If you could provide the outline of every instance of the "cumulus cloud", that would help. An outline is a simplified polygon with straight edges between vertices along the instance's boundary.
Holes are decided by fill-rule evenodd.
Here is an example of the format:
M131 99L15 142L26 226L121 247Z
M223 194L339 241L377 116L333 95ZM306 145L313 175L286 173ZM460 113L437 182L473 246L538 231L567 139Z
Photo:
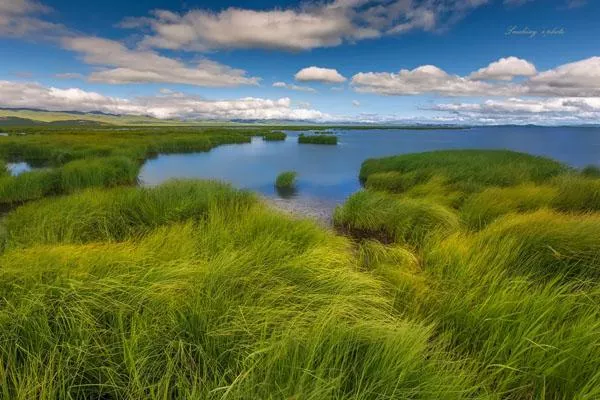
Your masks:
M309 92L316 93L317 91L316 89L306 86L301 86L284 82L274 82L272 86L274 87L287 89L290 90Z
M295 74L295 80L303 82L318 82L335 84L344 83L347 79L339 73L336 69L324 68L313 66L304 68Z
M540 73L529 80L528 84L531 94L557 96L568 96L587 97L600 96L600 57L592 57L587 59L563 65Z
M491 92L494 85L485 82L469 80L468 78L452 75L433 65L424 65L411 70L403 69L397 73L376 72L360 73L353 76L352 84L358 92L376 93L386 95L418 95L428 93L433 93L448 96L474 96ZM513 87L503 88L506 93L510 90L517 90Z
M86 63L103 67L98 71L93 72L89 77L90 81L115 84L130 83L155 82L188 84L192 85L220 87L244 85L255 85L259 84L259 78L246 76L246 72L240 69L236 69L208 60L202 60L194 65L187 65L180 61L160 55L155 52L147 50L133 50L116 41L95 37L65 37L62 41L63 47L77 52L83 55L83 59Z
M149 47L202 51L212 49L251 48L263 48L295 51L334 46L349 42L418 30L430 31L441 28L459 19L470 10L487 3L488 0L336 0L322 3L307 3L298 8L259 10L228 8L219 12L198 9L183 13L176 13L166 10L155 10L147 17L125 19L121 25L126 28L148 27L153 32L144 38L142 44Z
M536 67L531 63L525 60L513 56L505 58L502 58L497 61L491 63L486 67L472 73L469 77L469 79L476 80L498 80L509 81L516 77L528 77L536 75Z
M507 57L499 60L465 77L450 74L433 65L420 66L412 70L403 69L397 73L379 72L358 73L352 77L352 85L357 91L375 93L385 95L407 95L436 94L444 96L501 96L505 97L528 96L563 97L600 97L600 57L594 57L560 66L537 74L533 64L515 57ZM530 77L522 82L510 82L516 76Z
M172 91L162 91L160 95L127 99L107 96L77 88L64 89L44 86L38 83L29 83L6 81L0 81L0 106L8 108L37 108L54 111L107 112L105 113L136 115L147 115L159 118L192 118L225 120L240 119L263 120L284 120L315 121L332 119L329 115L313 109L292 107L290 98L281 98L276 100L250 97L231 100L211 100Z
M36 35L45 35L47 39L59 35L66 34L67 30L63 25L50 22L40 18L41 15L48 14L52 9L35 0L0 0L0 36L17 37L22 37Z

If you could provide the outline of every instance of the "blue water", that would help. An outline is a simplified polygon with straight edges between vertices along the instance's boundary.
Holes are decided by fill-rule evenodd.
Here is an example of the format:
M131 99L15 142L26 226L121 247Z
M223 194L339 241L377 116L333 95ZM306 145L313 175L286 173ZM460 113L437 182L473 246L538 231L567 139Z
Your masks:
M551 157L576 167L592 164L600 165L600 128L493 127L484 127L459 130L337 130L339 141L337 146L297 144L298 132L289 132L286 140L282 142L266 142L257 137L248 144L225 145L204 153L160 155L156 158L147 161L141 170L140 179L145 185L155 185L172 178L208 178L226 181L237 187L251 189L273 198L289 197L278 194L273 185L276 177L281 171L292 170L298 171L298 190L292 197L283 201L317 204L317 207L331 208L359 189L358 173L362 162L368 158L444 149L508 149Z
M12 176L16 176L21 174L22 173L31 171L33 169L28 163L24 162L19 162L15 163L7 163L6 166L7 169Z

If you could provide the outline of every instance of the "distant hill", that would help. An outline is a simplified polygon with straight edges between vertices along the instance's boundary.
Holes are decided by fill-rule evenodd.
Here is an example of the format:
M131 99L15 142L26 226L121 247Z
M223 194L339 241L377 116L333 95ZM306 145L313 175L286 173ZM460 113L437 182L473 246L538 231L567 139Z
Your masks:
M0 108L0 126L15 125L43 125L47 124L58 125L106 124L121 125L189 125L189 123L173 120L163 120L150 117L138 116L115 115L99 113L61 112L55 112L42 110L28 109L4 109Z

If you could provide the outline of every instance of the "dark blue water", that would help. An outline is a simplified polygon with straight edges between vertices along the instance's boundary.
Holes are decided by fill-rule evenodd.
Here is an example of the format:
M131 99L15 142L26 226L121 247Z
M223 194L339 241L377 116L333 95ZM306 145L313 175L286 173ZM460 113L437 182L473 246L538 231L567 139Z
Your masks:
M359 189L358 173L362 162L368 158L444 149L508 149L551 157L576 167L600 163L600 128L493 127L458 130L337 130L339 141L337 146L297 144L298 132L288 132L288 138L283 142L266 142L259 138L253 138L252 143L220 146L206 153L162 155L145 163L139 177L144 184L155 185L172 178L211 178L229 182L237 187L251 189L276 199L280 197L273 186L276 176L282 171L293 170L298 172L298 190L293 198L280 201L302 204L324 209L331 208Z

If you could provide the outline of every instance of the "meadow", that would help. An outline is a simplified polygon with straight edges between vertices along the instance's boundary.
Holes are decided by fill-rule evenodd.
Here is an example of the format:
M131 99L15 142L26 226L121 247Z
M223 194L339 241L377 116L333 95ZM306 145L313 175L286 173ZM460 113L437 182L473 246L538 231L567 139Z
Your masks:
M0 399L573 399L600 398L600 178L593 167L578 171L549 159L506 151L444 151L366 160L359 174L365 186L334 212L334 229L274 210L256 195L219 182L177 180L152 188L137 187L134 180L141 161L159 152L207 151L220 144L246 142L265 130L179 128L168 131L140 128L121 130L30 128L26 134L0 138L0 153L5 161L26 160L48 168L11 177L1 168L0 202L16 204L2 219L0 234Z

